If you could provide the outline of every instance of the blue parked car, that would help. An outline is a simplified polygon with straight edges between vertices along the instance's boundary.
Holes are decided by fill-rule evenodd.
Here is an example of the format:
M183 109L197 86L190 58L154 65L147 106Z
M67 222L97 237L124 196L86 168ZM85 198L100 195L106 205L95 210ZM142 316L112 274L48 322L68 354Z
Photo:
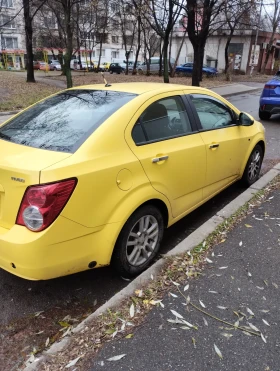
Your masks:
M269 81L266 83L264 87L260 98L259 117L262 120L269 120L272 114L279 114L280 112L280 71L278 71L274 77Z
M193 71L193 63L189 63L191 62L184 64L176 67L176 73L180 74L184 74L187 76L191 76ZM206 75L207 77L212 76L217 76L218 71L217 70L216 68L210 67L206 65L203 65L202 71L203 75Z

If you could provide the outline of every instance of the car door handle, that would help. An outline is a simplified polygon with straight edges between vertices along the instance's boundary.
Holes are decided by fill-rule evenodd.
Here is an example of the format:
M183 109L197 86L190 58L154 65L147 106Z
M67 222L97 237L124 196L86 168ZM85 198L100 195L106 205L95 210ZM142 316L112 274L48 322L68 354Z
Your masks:
M152 159L152 163L157 163L158 162L167 160L169 157L168 155L164 155L166 156L156 157Z
M219 146L219 144L211 144L210 146L209 144L209 149L218 148Z

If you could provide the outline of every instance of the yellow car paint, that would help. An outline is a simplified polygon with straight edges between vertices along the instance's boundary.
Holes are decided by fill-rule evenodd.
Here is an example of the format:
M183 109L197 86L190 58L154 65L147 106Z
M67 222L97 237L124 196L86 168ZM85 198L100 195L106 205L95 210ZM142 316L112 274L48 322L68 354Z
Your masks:
M264 131L262 125L256 121L252 126L235 126L225 129L196 133L136 147L131 135L131 131L141 113L152 103L165 97L194 93L207 94L218 99L227 105L239 115L238 110L223 98L206 89L168 84L146 83L123 83L106 87L102 84L71 88L115 91L137 93L137 96L114 113L72 154L39 149L16 144L1 140L0 153L0 267L20 277L36 280L53 278L89 269L89 264L96 261L96 267L110 264L112 253L117 239L124 225L133 212L147 201L157 200L167 217L166 225L170 226L194 209L232 183L241 178L248 159L255 145L260 142L264 143ZM58 218L46 229L40 232L33 232L15 222L23 195L28 186L49 183L74 177L78 179L77 186ZM168 154L169 158L161 163L153 163L152 158ZM221 144L217 150L208 147L217 141ZM24 182L12 179L24 179Z

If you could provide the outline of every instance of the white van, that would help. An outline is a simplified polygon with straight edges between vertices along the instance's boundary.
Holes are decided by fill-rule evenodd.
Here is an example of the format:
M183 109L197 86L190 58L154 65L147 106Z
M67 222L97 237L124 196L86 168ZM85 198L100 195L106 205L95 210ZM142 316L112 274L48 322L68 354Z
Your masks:
M151 57L150 62L150 71L153 72L158 72L160 68L160 58L158 57ZM147 67L146 62L143 62L140 66L139 64L138 71L141 72L145 72L147 71ZM170 61L173 68L175 61L175 59L171 57ZM169 65L169 61L168 59L168 63Z

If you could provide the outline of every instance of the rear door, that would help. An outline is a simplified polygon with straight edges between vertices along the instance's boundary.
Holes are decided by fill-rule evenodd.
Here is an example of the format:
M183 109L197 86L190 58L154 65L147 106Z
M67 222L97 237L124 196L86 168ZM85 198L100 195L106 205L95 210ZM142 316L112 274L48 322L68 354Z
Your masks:
M205 184L206 166L206 159L205 146L200 135L192 125L191 120L185 108L181 95L182 92L177 91L158 95L146 102L137 112L124 133L128 144L141 163L146 174L154 188L168 198L172 207L172 213L175 218L188 211L193 208L202 201L202 190Z

